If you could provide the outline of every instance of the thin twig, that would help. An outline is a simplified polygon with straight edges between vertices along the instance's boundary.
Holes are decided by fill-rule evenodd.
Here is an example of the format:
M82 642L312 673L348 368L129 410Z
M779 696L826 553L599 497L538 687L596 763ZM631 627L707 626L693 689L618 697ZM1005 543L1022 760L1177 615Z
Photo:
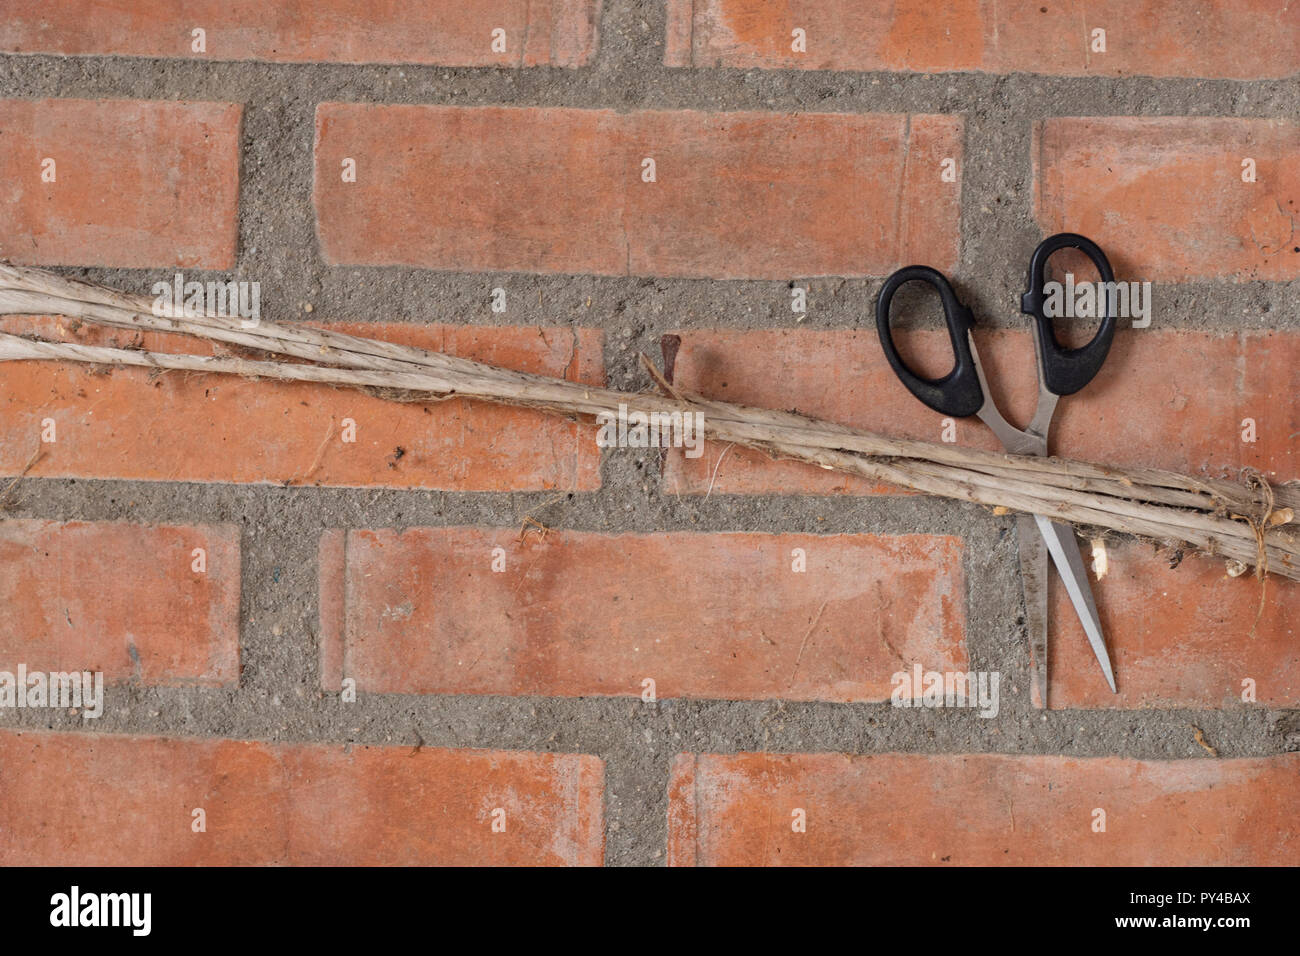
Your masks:
M322 463L329 442L333 435L334 429L334 419L331 417L325 434L318 448L311 465L304 474L301 480L305 481L315 473Z
M23 468L6 486L0 493L0 506L7 506L7 500L20 482L43 456L44 449L38 444L36 449Z
M798 651L796 657L791 674L788 680L788 688L792 687L796 675L805 649L828 603L827 601L823 601L815 615L810 625L805 634Z

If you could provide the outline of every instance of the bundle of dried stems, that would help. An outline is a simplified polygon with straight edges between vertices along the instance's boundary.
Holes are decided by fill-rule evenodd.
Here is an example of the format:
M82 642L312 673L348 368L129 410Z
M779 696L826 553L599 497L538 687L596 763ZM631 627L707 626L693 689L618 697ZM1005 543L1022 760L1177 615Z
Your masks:
M679 390L642 358L662 394L621 392L496 367L441 353L304 326L261 322L250 328L239 317L154 315L152 300L34 269L0 264L0 314L56 315L114 327L185 334L298 361L185 355L44 341L0 333L0 360L46 360L215 373L356 387L408 398L454 396L583 416L619 411L701 413L707 437L926 493L1147 538L1163 546L1222 556L1234 574L1248 566L1300 580L1300 527L1293 521L1300 504L1300 483L1290 482L1274 487L1254 472L1238 480L1190 476L1164 470L1113 467L1067 459L1025 457L945 444L890 438L795 414L714 401Z

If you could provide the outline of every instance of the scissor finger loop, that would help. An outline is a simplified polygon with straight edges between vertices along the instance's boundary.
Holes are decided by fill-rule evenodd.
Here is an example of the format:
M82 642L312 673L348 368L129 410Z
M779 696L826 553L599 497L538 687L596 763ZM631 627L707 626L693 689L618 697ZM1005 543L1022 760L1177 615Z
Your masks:
M1092 241L1077 234L1063 233L1046 238L1031 255L1026 291L1021 299L1021 311L1031 316L1039 391L1034 417L1025 429L1015 428L1003 417L993 400L971 332L975 319L943 274L927 266L909 266L888 277L877 300L877 329L888 362L908 390L928 407L948 416L981 418L1011 454L1046 456L1050 424L1060 397L1078 392L1097 375L1108 354L1115 333L1115 316L1110 313L1106 296L1099 296L1103 318L1091 341L1079 348L1066 348L1057 339L1051 317L1045 311L1046 266L1051 255L1064 248L1078 248L1091 259L1104 283L1114 283L1113 271L1103 251ZM954 357L953 369L946 375L932 380L918 375L907 365L895 346L889 318L894 295L908 282L925 282L938 292ZM1115 690L1112 668L1077 540L1071 528L1036 515L1035 526L1061 577L1110 688ZM1042 701L1046 705L1046 621L1041 614L1031 615L1042 634L1031 636ZM1027 610L1040 607L1044 595L1029 593L1045 580L1046 568L1032 568L1024 573ZM1033 563L1047 560L1041 548L1033 548ZM1030 545L1022 542L1022 564L1030 553Z

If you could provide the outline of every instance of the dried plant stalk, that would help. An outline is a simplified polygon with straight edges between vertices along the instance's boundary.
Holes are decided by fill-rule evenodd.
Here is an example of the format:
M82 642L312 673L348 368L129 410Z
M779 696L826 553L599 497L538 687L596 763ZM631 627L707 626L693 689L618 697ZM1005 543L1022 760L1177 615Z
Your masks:
M1120 532L1221 556L1300 580L1300 533L1288 521L1300 507L1300 489L1291 483L1275 489L1260 480L1248 483L1194 477L1157 469L1118 468L1067 459L1023 457L952 445L889 438L796 414L720 402L681 392L645 363L664 394L630 393L504 369L432 351L304 326L261 322L248 329L237 317L153 315L151 300L39 270L0 264L0 313L56 314L113 327L184 334L311 363L184 355L33 340L0 334L0 360L55 360L216 373L474 399L544 409L570 415L593 415L625 409L647 413L700 412L707 437L913 490Z

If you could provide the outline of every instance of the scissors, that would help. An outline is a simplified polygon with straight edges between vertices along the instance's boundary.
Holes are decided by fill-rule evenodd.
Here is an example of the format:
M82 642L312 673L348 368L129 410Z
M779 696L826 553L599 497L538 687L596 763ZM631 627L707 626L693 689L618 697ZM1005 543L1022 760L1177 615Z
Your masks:
M882 346L891 367L910 392L927 406L949 417L976 417L985 422L1010 454L1046 456L1051 421L1060 397L1080 391L1097 375L1107 356L1115 333L1115 317L1111 314L1107 295L1098 296L1102 322L1090 343L1078 349L1066 348L1057 340L1051 318L1045 314L1045 272L1049 256L1065 247L1079 249L1091 259L1104 283L1114 282L1112 269L1104 253L1094 242L1078 234L1060 233L1043 240L1031 255L1026 291L1021 300L1021 312L1031 316L1039 386L1036 412L1024 430L1009 425L989 396L987 383L971 333L974 315L959 299L944 274L926 266L910 266L896 271L886 281L877 299L876 320ZM1040 515L1020 515L1017 532L1029 638L1042 707L1047 707L1047 553L1051 556L1111 690L1116 691L1115 680L1083 560L1072 527ZM890 327L890 311L894 294L907 282L925 282L938 291L955 359L953 370L939 379L925 379L913 373L895 348Z

